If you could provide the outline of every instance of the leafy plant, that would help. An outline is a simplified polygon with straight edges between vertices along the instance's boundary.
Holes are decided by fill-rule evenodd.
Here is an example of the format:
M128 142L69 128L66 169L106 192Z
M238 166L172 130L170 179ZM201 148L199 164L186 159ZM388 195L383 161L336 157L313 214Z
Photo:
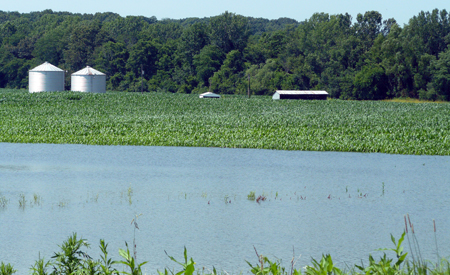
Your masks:
M1 261L0 268L0 275L10 275L17 272L17 270L14 270L13 266L8 263L9 264L6 264L2 262Z
M83 269L84 259L90 259L90 256L80 249L85 248L89 248L90 246L85 239L78 238L76 233L73 233L60 247L62 251L55 253L52 257L54 260L54 271L60 274L72 274L79 271Z
M322 258L319 263L316 259L312 259L312 266L306 266L306 269L305 274L310 275L326 275L335 274L339 275L344 273L341 270L334 266L331 256L329 254L325 255L322 255Z
M109 259L107 250L108 244L102 239L101 238L99 247L102 253L101 258L99 262L100 268L104 275L106 275L119 274L119 273L113 266L116 262L110 258Z
M166 255L173 261L178 264L182 266L183 268L182 270L176 273L171 272L172 275L182 275L180 274L189 275L193 275L193 274L195 270L195 263L191 257L188 261L187 252L187 250L185 246L184 248L184 263L179 262L173 257L167 254L167 253L165 250ZM157 272L161 275L167 275L168 273L167 269L165 269L164 273L159 271ZM215 268L214 270L214 274L216 274Z
M371 255L369 257L369 265L365 268L357 265L355 266L366 274L382 274L391 275L397 274L400 270L400 265L404 262L406 257L408 253L404 253L403 250L402 243L404 239L406 233L404 231L397 243L392 234L391 235L391 239L395 247L393 248L383 248L378 250L387 250L392 251L396 253L397 260L394 264L392 259L387 258L385 252L377 263Z
M122 249L119 249L119 255L125 260L123 261L118 261L116 262L124 265L130 269L130 272L123 272L124 274L135 275L141 275L142 273L141 267L148 262L143 262L139 264L137 263L136 262L135 258L131 255L127 243L125 243L126 245L126 251Z
M30 269L32 275L47 275L47 269L50 268L52 263L49 261L46 262L43 257L42 259L39 253L39 257L38 259L35 263Z

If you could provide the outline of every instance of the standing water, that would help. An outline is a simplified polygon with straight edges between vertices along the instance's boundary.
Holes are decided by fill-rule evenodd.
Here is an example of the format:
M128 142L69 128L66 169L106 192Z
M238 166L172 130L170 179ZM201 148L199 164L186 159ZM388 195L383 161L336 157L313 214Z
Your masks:
M28 270L40 256L49 261L61 244L74 232L92 244L86 252L96 259L100 259L99 240L104 239L109 245L109 255L115 260L121 260L117 250L135 242L138 262L149 261L143 268L149 274L158 270L178 268L165 253L182 260L184 247L196 263L197 269L214 267L231 273L248 272L250 268L245 261L256 264L258 260L254 250L272 260L281 259L283 266L288 267L294 254L298 261L295 267L299 268L311 262L311 257L318 259L324 254L331 254L336 265L341 268L367 261L369 254L379 257L378 248L392 248L390 234L399 239L404 229L404 214L410 214L423 258L436 262L436 252L432 219L436 220L440 256L449 256L450 235L444 230L450 226L448 215L450 211L450 156L422 156L326 152L282 151L243 149L121 146L103 146L0 143L0 200L7 201L0 209L0 261L13 264L20 274L28 274ZM247 199L250 192L267 199L257 201ZM137 215L138 230L132 222ZM405 251L411 250L405 240Z

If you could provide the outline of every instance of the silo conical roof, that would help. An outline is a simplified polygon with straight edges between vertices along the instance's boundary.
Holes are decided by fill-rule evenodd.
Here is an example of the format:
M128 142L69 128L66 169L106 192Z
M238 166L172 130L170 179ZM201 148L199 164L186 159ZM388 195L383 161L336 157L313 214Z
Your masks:
M72 74L73 75L84 75L82 76L89 75L105 75L105 74L97 70L96 70L89 66L86 66L85 68L78 71Z
M44 63L36 67L29 71L31 72L35 72L52 71L63 71L63 70L47 62Z

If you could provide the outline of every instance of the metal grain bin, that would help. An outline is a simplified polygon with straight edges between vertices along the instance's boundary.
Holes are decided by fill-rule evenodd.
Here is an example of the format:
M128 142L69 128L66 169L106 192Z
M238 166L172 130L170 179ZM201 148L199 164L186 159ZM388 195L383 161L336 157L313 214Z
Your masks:
M36 92L59 91L64 91L64 85L65 71L47 62L46 62L29 71L29 92L32 93Z
M71 75L71 91L87 92L102 93L106 93L106 74L105 74L88 66L81 70L76 72Z

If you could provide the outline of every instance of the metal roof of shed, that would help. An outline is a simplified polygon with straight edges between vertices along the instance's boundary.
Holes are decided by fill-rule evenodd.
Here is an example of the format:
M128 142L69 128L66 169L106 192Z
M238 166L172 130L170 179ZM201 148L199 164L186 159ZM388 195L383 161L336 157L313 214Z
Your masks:
M201 94L200 93L199 98L220 98L221 96L217 94L210 92L206 92Z
M306 90L278 90L275 92L279 94L294 95L298 94L302 95L306 94L321 95L327 95L329 94L325 91Z
M76 72L72 74L72 76L81 75L85 76L88 75L107 75L103 73L97 70L96 70L89 66L86 66L85 68Z
M60 72L65 70L63 70L47 62L44 63L30 70L30 72L41 72L56 71Z

